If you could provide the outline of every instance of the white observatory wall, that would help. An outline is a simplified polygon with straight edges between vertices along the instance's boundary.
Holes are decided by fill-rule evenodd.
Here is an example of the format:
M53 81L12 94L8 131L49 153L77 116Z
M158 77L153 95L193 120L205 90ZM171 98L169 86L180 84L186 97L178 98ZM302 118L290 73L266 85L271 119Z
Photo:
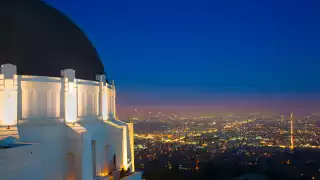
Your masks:
M61 78L46 77L36 76L22 76L21 80L22 102L22 120L26 119L29 121L45 121L56 120L60 118L60 103L61 97L60 99L61 93Z
M99 112L99 82L90 81L82 80L78 80L78 117L82 120L95 120L98 118Z
M42 166L37 169L34 173L43 173L43 179L50 180L64 180L66 172L66 158L68 153L72 151L76 157L77 166L76 168L77 180L83 179L88 180L92 177L92 162L91 141L96 140L96 163L97 174L104 174L114 170L113 163L113 156L116 155L116 169L127 168L127 145L126 141L128 140L126 126L121 124L116 124L110 121L114 119L115 109L115 90L109 85L102 82L79 80L75 81L76 85L75 94L76 107L76 127L71 127L72 125L65 122L65 111L66 111L64 99L65 91L65 78L22 75L19 75L17 106L18 121L19 141L26 142L38 143L42 153L36 159L41 160ZM72 140L76 141L70 146ZM73 134L71 138L70 134Z
M128 159L130 159L130 162L127 163L131 163L130 164L129 168L134 172L135 171L134 156L134 128L133 123L127 123L127 147Z
M13 129L17 124L17 116L18 84L18 77L16 74L16 68L14 65L8 64L3 64L5 65L1 65L0 84L0 125L3 126L13 126Z
M108 107L109 117L113 117L114 113L114 108L113 105L114 107L113 99L114 101L113 94L113 89L109 88L108 89L107 93L108 95Z
M102 122L81 123L87 130L88 131L92 133L92 140L96 140L96 166L97 174L105 174L111 172L113 169L113 156L116 155L116 168L120 170L123 166L123 155L122 148L123 146L121 138L122 136L122 127L118 126L115 126L107 122L100 121ZM106 165L107 163L107 167L106 169Z
M22 114L19 127L20 141L41 143L40 144L43 150L42 158L44 166L40 169L44 174L44 179L53 180L59 180L64 178L65 169L66 143L66 129L63 123L63 119L61 117L61 89L62 79L60 78L33 76L21 76L21 116Z
M20 141L27 142L35 142L40 144L43 150L42 158L43 162L43 165L41 169L44 173L45 177L44 179L49 180L62 180L65 172L65 168L66 162L65 162L67 142L67 138L66 129L64 125L45 125L47 126L39 125L20 125L19 129L20 137Z
M20 180L25 179L40 180L44 179L42 168L42 161L41 156L42 150L40 144L31 144L5 149L0 150L0 162L6 162L5 164L3 163L0 164L0 170L1 180Z
M105 155L107 143L107 139L108 139L104 126L105 125L101 122L98 121L90 123L82 124L87 130L88 131L92 133L92 135L91 140L95 140L96 146L95 145L96 153L96 173L97 175L103 173L104 173L104 163L106 158Z

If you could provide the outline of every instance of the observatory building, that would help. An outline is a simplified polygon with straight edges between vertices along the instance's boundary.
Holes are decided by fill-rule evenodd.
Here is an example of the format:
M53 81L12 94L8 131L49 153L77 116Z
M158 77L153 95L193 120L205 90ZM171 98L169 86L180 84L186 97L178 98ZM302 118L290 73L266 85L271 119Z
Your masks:
M0 78L0 172L1 180L56 180L141 179L141 173L135 172L134 159L133 124L120 121L116 116L116 94L115 83L107 81L103 66L95 49L82 31L67 17L41 0L2 0L0 4L0 63L1 67Z

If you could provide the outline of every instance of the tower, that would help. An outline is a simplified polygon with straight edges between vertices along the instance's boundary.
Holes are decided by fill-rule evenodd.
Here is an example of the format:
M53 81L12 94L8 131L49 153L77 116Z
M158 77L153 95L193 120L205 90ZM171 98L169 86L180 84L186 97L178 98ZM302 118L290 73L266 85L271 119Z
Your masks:
M150 121L152 119L152 115L150 111L148 115L148 120Z
M290 149L293 150L294 148L294 123L293 112L291 112L290 117Z

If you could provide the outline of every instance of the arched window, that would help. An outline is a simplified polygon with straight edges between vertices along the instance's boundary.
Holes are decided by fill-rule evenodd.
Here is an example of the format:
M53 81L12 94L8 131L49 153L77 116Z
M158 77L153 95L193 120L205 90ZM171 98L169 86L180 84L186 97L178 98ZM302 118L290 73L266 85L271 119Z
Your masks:
M96 167L96 141L94 140L91 141L92 143L91 142L92 146L92 165L93 173L93 177L96 177L96 172L97 174Z
M116 154L114 154L113 157L113 170L116 170Z

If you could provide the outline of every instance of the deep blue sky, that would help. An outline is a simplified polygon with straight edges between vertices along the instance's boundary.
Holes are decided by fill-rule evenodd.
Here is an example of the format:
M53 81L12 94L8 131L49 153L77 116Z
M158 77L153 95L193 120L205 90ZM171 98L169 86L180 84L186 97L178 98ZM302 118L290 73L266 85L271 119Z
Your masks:
M276 0L191 0L64 0L45 0L50 4L64 13L83 29L98 50L109 78L115 79L119 93L126 93L141 98L145 95L135 93L142 92L150 95L145 96L172 97L179 96L186 98L195 93L200 97L201 93L212 94L216 92L251 93L301 93L320 92L320 0L292 0L288 1Z

